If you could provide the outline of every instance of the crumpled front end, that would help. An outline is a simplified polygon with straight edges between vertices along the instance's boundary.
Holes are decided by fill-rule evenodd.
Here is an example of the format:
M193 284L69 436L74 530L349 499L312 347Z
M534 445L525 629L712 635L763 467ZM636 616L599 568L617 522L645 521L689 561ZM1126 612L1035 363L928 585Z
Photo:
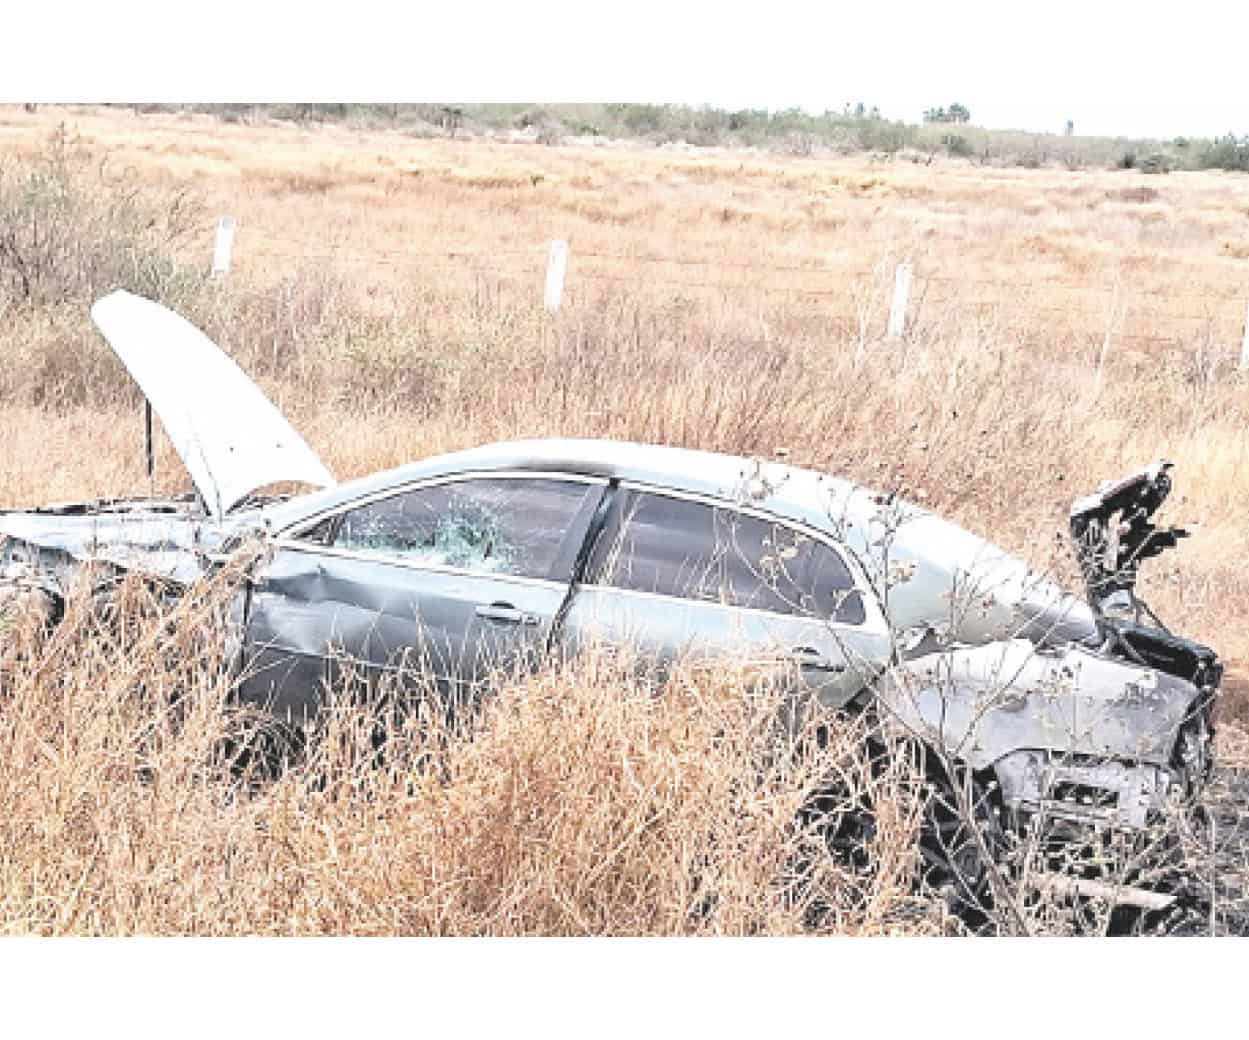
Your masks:
M38 590L62 600L86 566L98 576L137 573L174 589L185 588L204 576L212 565L212 558L227 540L244 529L262 526L259 509L240 510L222 522L205 518L192 499L96 501L69 504L24 511L0 512L0 588Z

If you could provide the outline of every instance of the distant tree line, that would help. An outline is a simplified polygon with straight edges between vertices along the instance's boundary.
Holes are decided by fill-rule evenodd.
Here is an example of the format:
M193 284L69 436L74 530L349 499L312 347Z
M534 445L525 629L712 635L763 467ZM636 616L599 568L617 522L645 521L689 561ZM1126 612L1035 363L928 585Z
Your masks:
M964 124L970 122L970 112L968 108L958 102L945 107L930 108L923 113L923 119L925 123L951 123Z
M523 131L542 144L558 144L568 137L596 136L644 139L656 144L681 142L696 146L747 146L808 156L822 150L844 153L863 151L890 157L902 153L915 162L930 162L938 152L984 164L1034 167L1060 163L1073 170L1097 166L1154 173L1185 169L1219 169L1249 172L1249 135L1230 134L1212 139L1178 137L1168 141L1084 136L1076 140L1071 119L1054 135L992 130L969 126L972 112L960 102L925 110L922 125L884 118L878 105L856 100L817 114L798 107L778 110L759 108L728 110L713 107L619 102L574 104L332 103L137 104L124 106L138 113L178 110L207 113L229 122L264 119L304 122L351 122L361 126L400 128L420 137Z
M1249 134L1238 138L1234 133L1209 141L1197 152L1196 163L1200 168L1249 171ZM1182 147L1187 147L1189 142L1185 141ZM1178 144L1182 139L1176 139Z

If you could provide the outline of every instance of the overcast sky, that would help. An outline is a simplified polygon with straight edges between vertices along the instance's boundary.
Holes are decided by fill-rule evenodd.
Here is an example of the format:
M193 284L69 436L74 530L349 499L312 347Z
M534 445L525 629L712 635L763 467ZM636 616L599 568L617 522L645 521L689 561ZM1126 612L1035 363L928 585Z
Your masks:
M283 4L236 0L183 6L165 0L114 1L104 5L22 5L6 14L6 53L0 68L0 100L637 100L737 107L835 109L860 100L892 117L916 120L927 107L962 102L980 125L1058 132L1069 117L1079 133L1171 136L1249 133L1249 25L1238 1L1188 0L1181 3L1052 0L1044 4L973 0L860 0L854 5L773 0L698 2L675 0L539 0L481 3L396 4L371 1Z

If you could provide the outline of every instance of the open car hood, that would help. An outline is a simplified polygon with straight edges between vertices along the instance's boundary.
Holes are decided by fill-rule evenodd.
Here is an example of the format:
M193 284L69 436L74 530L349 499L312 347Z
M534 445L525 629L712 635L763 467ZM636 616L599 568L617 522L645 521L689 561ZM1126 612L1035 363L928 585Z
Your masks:
M95 324L141 388L159 418L210 514L219 519L256 489L279 482L298 482L325 488L336 483L331 473L251 379L203 333L179 315L147 299L119 290L98 300L90 311Z

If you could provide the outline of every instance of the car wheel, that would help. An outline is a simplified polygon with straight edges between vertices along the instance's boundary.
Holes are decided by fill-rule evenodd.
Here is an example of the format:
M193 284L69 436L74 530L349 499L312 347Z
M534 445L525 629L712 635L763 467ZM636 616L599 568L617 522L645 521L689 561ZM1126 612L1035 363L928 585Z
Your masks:
M924 772L927 788L919 839L924 885L943 899L951 913L975 930L986 928L992 919L995 874L1007 849L1006 833L1002 825L1000 793L995 780L988 780L963 767L948 768L927 754Z

